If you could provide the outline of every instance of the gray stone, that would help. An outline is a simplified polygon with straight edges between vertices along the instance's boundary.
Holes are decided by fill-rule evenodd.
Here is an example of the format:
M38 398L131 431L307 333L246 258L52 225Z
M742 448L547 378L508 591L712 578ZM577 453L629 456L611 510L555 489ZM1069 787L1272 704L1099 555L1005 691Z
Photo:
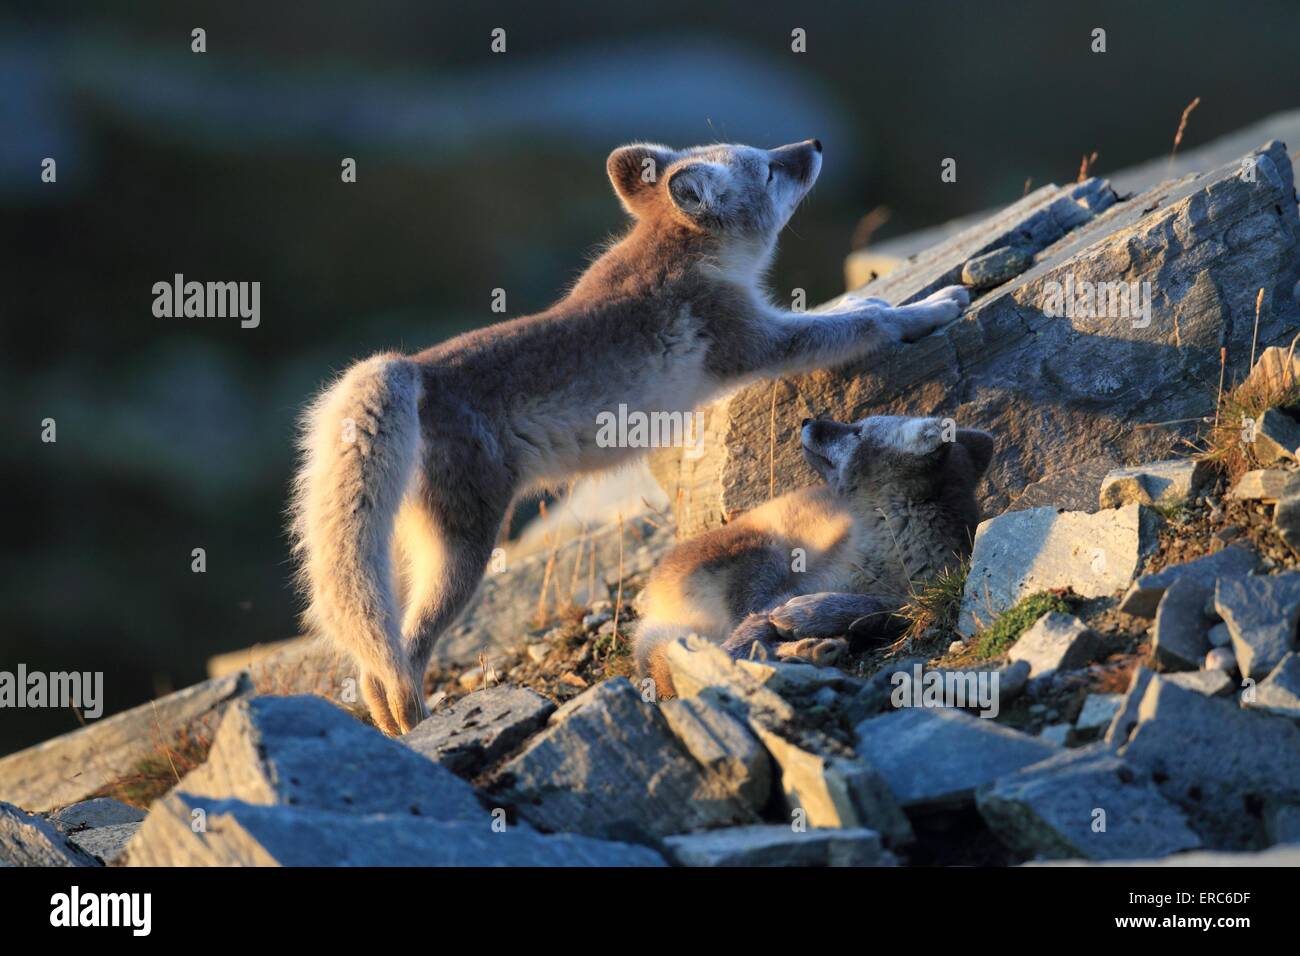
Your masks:
M662 857L645 847L568 835L545 836L515 824L498 833L490 817L471 823L401 814L350 814L310 808L256 805L236 800L208 801L175 791L155 804L145 824L128 847L127 863L134 866L520 866L543 867L594 866L661 866ZM192 824L194 811L202 811L205 827L196 832Z
M139 828L146 815L144 811L111 798L95 798L62 809L50 815L50 822L66 836L71 843L105 864L111 863L120 857L130 839Z
M1083 667L1095 659L1101 648L1101 638L1075 616L1056 612L1050 612L1041 616L1010 648L1008 656L1011 661L1027 661L1030 665L1030 677L1035 678L1047 676L1059 670L1071 670Z
M1231 634L1226 624L1220 621L1210 628L1207 635L1210 646L1214 648L1224 647L1230 645L1231 641Z
M97 860L73 844L49 822L4 802L0 802L0 861L9 866L74 867L99 865Z
M1056 723L1045 726L1038 736L1044 741L1060 747L1065 747L1070 739L1073 728L1070 723Z
M1059 752L1056 746L985 719L969 716L961 711L942 708L908 708L861 722L856 728L858 752L878 771L904 808L941 807L967 803L978 786Z
M838 668L815 666L807 663L772 660L755 660L741 659L736 662L740 668L777 693L787 696L812 694L824 688L842 691L855 691L863 683L854 679Z
M1300 551L1300 492L1281 499L1276 503L1273 516L1274 525L1279 535L1286 544L1294 550Z
M1295 720L1300 720L1300 655L1291 652L1276 666L1268 676L1255 687L1253 696L1243 695L1243 706Z
M470 694L440 709L399 739L401 743L458 774L467 777L480 773L517 748L532 734L542 728L555 708L553 703L528 689L501 685Z
M670 728L694 759L717 779L722 781L740 799L757 812L762 810L770 794L773 769L767 753L747 727L720 705L707 689L698 696L665 701L659 707Z
M1202 670L1163 674L1162 678L1179 687L1196 692L1208 697L1227 697L1232 695L1236 687L1234 680L1225 670L1219 669Z
M170 746L183 732L210 733L227 704L253 692L247 674L238 673L204 682L112 716L96 720L78 729L0 759L0 798L35 811L44 811L78 802L130 773L144 758L160 756L160 746Z
M771 444L770 435L793 436L810 410L843 421L880 413L939 414L998 436L994 459L980 495L985 514L999 514L1028 483L1105 456L1121 462L1165 459L1184 437L1190 437L1207 408L1204 383L1218 381L1221 345L1228 350L1228 368L1243 368L1255 339L1258 348L1289 343L1300 323L1300 310L1290 295L1272 295L1254 329L1256 294L1293 285L1300 233L1290 161L1283 143L1273 142L1251 154L1255 176L1245 178L1243 156L1212 170L1163 183L1105 210L1041 250L1030 270L976 300L961 319L918 342L833 368L744 388L705 409L705 453L688 459L681 449L661 449L651 466L670 500L683 502L678 531L688 536L768 499L770 485L791 490L817 481L794 440ZM949 284L967 258L1010 243L985 221L963 240L948 240L855 292L897 303L915 300L939 284ZM1106 309L1066 309L1065 290L1098 283L1149 284L1150 322L1109 301Z
M1203 486L1210 473L1207 463L1193 458L1181 458L1116 469L1104 478L1099 493L1100 508L1112 508L1132 503L1167 506L1187 501Z
M254 804L283 805L347 813L388 813L417 815L439 820L482 821L490 818L471 787L447 770L355 718L319 697L259 697L239 702L227 712L214 739L207 761L185 776L177 788L193 797L211 800L232 799Z
M671 859L679 865L699 867L740 866L824 866L847 867L888 865L893 861L882 847L880 835L869 829L812 829L796 832L790 825L758 825L717 830L664 838L664 843Z
M1204 583L1198 577L1188 576L1175 580L1165 591L1158 606L1153 632L1153 656L1164 669L1170 671L1199 669L1210 648L1208 632L1212 622L1205 616L1206 601L1214 596L1213 585Z
M1075 723L1075 732L1085 738L1102 734L1111 724L1123 705L1125 695L1113 693L1091 693L1087 697Z
M1233 648L1229 646L1214 648L1207 653L1203 663L1203 671L1208 672L1217 672L1227 674L1237 669L1238 665Z
M491 788L496 797L516 806L521 816L545 830L604 836L631 826L657 836L715 826L758 821L754 809L736 794L733 780L716 776L700 765L677 738L657 705L645 702L626 678L617 678L599 684L557 709L546 729L496 772Z
M1281 460L1296 461L1296 449L1300 447L1300 422L1281 408L1274 407L1265 411L1256 425L1253 446L1255 456L1261 464L1268 465Z
M1048 473L1042 478L1025 486L1012 500L1005 511L1018 511L1050 506L1063 511L1094 513L1098 510L1098 488L1106 476L1119 466L1119 462L1111 456L1104 456L1074 464Z
M1269 468L1250 471L1242 475L1230 490L1228 497L1240 500L1256 500L1268 503L1274 503L1300 493L1300 472L1284 470L1279 468Z
M1135 504L1098 513L1060 512L1051 507L1003 514L978 525L958 622L958 631L972 635L1028 594L1048 589L1069 587L1083 597L1108 596L1128 586L1143 559L1155 546L1159 517L1150 508Z
M678 694L685 697L708 693L714 701L744 721L758 738L778 769L780 789L787 811L801 811L808 827L865 827L878 831L892 846L908 842L912 836L911 827L883 780L873 768L820 731L800 725L790 704L756 679L716 645L694 636L670 643L664 656Z
M1216 586L1215 603L1220 615L1228 626L1238 666L1243 676L1259 681L1264 679L1281 660L1295 648L1297 625L1300 620L1300 571L1271 576L1256 576L1221 579Z
M1160 571L1140 576L1123 598L1119 609L1125 613L1149 619L1155 616L1161 597L1174 581L1183 578L1193 579L1212 589L1217 578L1242 576L1253 572L1258 567L1259 559L1255 551L1247 546L1232 545L1218 552L1180 564L1166 567Z
M1257 817L1250 812L1251 807L1300 804L1300 730L1291 721L1239 708L1229 701L1209 697L1173 684L1157 675L1150 678L1139 705L1138 723L1119 752L1130 764L1150 771L1165 798L1180 806L1206 846L1213 849L1260 849L1265 840Z
M977 290L981 290L998 285L1022 273L1032 265L1033 259L1032 255L1014 246L1005 246L969 259L962 268L961 283Z
M1101 743L1083 749L1067 751L999 779L976 792L976 803L981 815L1001 841L1020 853L1048 858L1121 859L1137 857L1160 857L1201 846L1198 836L1189 829L1184 814L1163 798L1147 775L1133 770ZM1099 811L1104 812L1105 829L1095 828Z
M1300 806L1292 805L1270 806L1265 811L1265 826L1269 841L1273 844L1300 844Z

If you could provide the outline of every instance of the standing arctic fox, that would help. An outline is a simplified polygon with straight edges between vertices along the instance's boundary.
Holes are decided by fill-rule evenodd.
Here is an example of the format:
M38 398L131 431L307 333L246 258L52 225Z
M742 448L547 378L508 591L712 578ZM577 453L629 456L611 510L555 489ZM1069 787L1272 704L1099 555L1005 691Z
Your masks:
M979 518L975 490L990 461L994 444L986 432L957 428L946 442L941 419L877 416L851 424L806 419L800 433L805 458L827 483L775 498L725 526L679 544L659 563L640 598L642 615L633 649L640 673L650 676L660 697L675 692L662 654L670 641L694 633L720 644L735 656L749 656L756 644L780 657L832 664L848 646L840 634L888 634L892 615L914 590L968 555Z
M945 288L918 303L894 308L880 300L857 299L835 313L791 313L769 303L760 286L779 233L818 177L822 144L812 140L769 150L724 144L676 151L658 145L634 144L612 152L606 164L614 189L636 224L593 263L566 296L546 311L465 334L415 355L379 354L354 365L316 399L305 414L291 513L300 579L308 600L307 625L349 649L360 665L362 691L376 724L391 734L407 731L424 716L421 681L435 641L475 593L512 499L522 490L624 462L639 449L603 447L597 440L598 416L622 404L645 413L686 412L745 381L847 362L891 341L913 341L958 316L970 298L961 286ZM401 576L406 607L399 609L394 574Z

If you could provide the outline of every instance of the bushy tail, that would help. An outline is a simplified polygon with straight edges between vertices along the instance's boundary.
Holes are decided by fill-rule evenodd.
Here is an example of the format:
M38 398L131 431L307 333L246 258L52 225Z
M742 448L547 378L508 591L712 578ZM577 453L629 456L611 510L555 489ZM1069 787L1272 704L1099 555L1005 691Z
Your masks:
M362 688L381 727L387 715L399 725L409 722L403 716L421 711L419 681L411 673L402 646L390 546L396 515L416 468L420 446L419 405L421 389L418 365L396 354L381 354L354 365L306 409L299 441L303 460L293 490L292 527L300 584L308 600L307 627L327 636L352 653L364 672ZM381 712L386 697L389 715ZM416 694L414 705L405 698Z

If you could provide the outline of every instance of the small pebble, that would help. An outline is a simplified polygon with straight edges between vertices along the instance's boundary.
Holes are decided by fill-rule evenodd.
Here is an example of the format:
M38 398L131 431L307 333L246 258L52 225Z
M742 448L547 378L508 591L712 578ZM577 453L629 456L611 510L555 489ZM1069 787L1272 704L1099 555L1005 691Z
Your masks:
M1233 671L1237 665L1235 654L1230 646L1214 647L1205 658L1203 670L1221 670L1227 672Z

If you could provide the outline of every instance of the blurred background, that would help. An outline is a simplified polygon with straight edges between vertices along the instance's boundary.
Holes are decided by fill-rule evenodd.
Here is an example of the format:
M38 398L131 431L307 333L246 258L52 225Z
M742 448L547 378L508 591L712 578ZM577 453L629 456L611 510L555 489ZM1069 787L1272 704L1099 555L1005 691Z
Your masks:
M814 303L843 290L842 265L871 210L878 241L1015 200L1032 184L1074 180L1082 156L1097 151L1096 175L1168 153L1183 107L1199 95L1182 147L1187 149L1295 104L1300 3L1203 2L1090 4L583 2L453 4L412 0L254 4L135 0L130 4L57 4L44 11L0 7L0 370L7 399L0 450L5 504L0 669L105 671L106 714L203 678L208 656L297 633L282 513L292 465L292 424L301 405L331 372L375 350L419 348L492 320L491 290L506 288L510 315L528 314L556 299L624 219L604 177L604 158L617 144L638 138L684 145L723 139L767 146L817 136L826 145L823 179L787 231L771 285L778 299L800 286ZM197 280L261 282L261 326L242 330L237 319L154 318L152 285L178 273ZM71 711L0 710L0 754L78 726ZM942 158L957 158L957 182L939 183ZM1092 28L1107 29L1107 53L1090 52ZM357 160L357 183L340 182L342 158ZM57 159L57 183L41 183L41 160ZM506 53L489 52L492 28L506 29ZM41 443L42 419L56 419L57 443ZM206 30L207 53L190 52L193 28ZM806 29L807 53L791 52L792 29ZM191 572L192 549L206 549L207 573Z

